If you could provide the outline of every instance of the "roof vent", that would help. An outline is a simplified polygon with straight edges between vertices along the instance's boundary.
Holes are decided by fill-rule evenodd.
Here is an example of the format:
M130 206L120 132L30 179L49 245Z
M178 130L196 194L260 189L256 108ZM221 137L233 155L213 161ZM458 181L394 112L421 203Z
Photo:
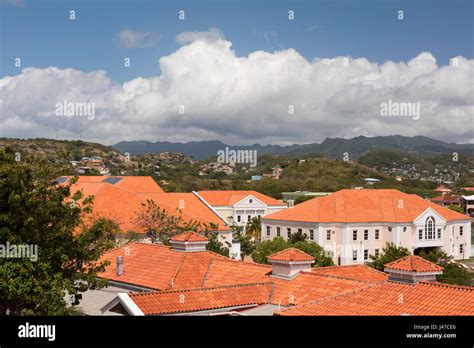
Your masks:
M117 267L116 272L118 277L124 273L123 266L123 257L121 256L117 256Z
M204 251L206 250L206 246L209 240L205 237L197 233L189 231L177 235L171 238L170 241L173 250L187 252Z
M272 265L272 276L287 279L291 279L297 276L300 271L311 271L311 266L315 261L314 257L298 249L294 248L288 248L284 250L271 255L267 259Z
M404 283L415 283L419 281L436 281L436 276L442 273L443 268L418 256L410 255L391 262L384 265L384 270L389 276L388 280Z

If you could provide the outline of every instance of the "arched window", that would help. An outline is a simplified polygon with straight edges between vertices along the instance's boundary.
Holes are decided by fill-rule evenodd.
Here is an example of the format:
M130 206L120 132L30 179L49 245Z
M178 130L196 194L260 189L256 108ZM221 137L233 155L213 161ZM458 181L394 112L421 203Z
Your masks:
M426 219L425 226L425 239L430 240L434 239L435 233L435 222L433 217L429 217Z

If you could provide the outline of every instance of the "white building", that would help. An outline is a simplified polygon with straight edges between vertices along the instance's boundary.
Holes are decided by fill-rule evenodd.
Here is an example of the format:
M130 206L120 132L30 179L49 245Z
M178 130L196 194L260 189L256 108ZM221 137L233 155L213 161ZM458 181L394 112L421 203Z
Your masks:
M258 216L263 217L287 208L286 204L280 201L267 196L256 191L231 191L218 190L212 191L204 191L194 192L194 194L211 207L226 221L230 224L234 223L239 226L243 226L254 217Z
M420 251L440 248L455 259L468 259L471 255L471 222L469 217L425 200L418 196L390 189L378 190L374 189L354 190L345 189L324 197L316 198L262 218L262 240L269 240L278 236L288 239L291 234L300 230L307 235L308 239L317 243L333 253L333 261L339 265L370 263L370 255L378 255L388 242L408 248L414 255Z

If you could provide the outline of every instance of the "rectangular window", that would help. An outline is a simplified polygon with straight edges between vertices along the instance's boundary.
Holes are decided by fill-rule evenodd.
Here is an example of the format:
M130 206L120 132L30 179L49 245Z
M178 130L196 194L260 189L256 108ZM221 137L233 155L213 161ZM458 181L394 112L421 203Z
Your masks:
M441 229L439 229L441 228L437 229L437 239L441 239Z
M270 226L267 226L266 228L266 232L267 236L270 236Z
M378 257L379 255L379 249L375 249L375 254L374 252L375 257Z
M291 238L291 228L287 228L287 237L288 239Z
M423 230L421 229L419 229L419 235L418 236L419 240L422 240L423 238Z
M353 258L352 256L353 261L357 261L357 250L353 250Z
M310 240L314 240L314 230L312 229L309 230L310 236Z
M248 215L248 221L252 220L251 219L251 215Z
M298 228L298 232L301 233L302 233L302 228Z
M364 260L368 260L369 256L369 252L368 249L365 249L364 252Z
M375 232L375 239L378 240L379 240L379 229L376 229Z
M277 237L280 237L281 235L281 228L279 227L277 227L277 231L276 234L277 232Z
M364 230L364 240L368 240L369 232L369 230Z
M353 240L356 241L357 239L357 230L353 230Z
M459 231L460 236L463 236L463 226L460 226Z
M463 244L460 244L459 249L459 253L462 254L463 254L463 250L464 252L463 248Z
M331 240L331 230L327 230L327 240Z
M241 217L239 214L237 217L237 222L241 222Z

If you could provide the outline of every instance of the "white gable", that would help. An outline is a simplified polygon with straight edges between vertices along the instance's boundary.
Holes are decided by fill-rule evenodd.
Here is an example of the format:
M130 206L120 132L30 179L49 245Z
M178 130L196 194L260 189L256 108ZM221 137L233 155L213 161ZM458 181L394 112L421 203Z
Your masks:
M433 217L435 221L435 225L443 225L446 223L446 219L436 212L433 208L429 207L421 214L414 220L414 224L419 225L424 225L428 217Z
M243 199L235 204L234 203L234 208L247 208L256 209L264 209L268 206L267 205L261 201L257 199L252 195L248 195Z

